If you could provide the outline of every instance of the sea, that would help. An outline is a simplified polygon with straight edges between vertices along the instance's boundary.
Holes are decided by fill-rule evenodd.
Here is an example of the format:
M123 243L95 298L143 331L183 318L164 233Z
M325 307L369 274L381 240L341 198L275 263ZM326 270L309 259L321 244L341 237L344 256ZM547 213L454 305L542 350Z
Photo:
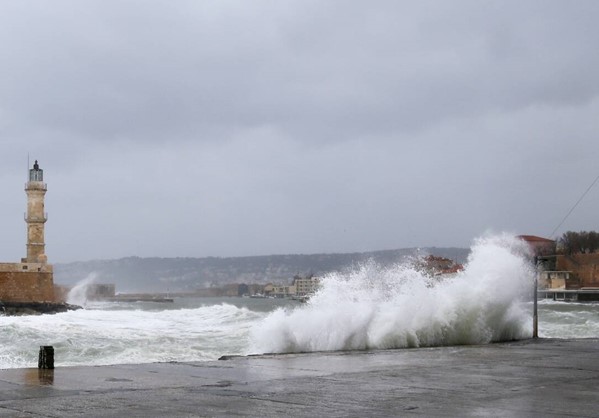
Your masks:
M198 362L215 360L225 355L354 350L377 350L489 343L532 338L534 271L527 249L520 240L506 234L479 238L474 243L464 270L451 277L432 277L418 269L418 263L408 260L393 266L382 266L369 262L323 276L321 289L305 303L286 299L254 298L174 298L173 303L141 302L92 302L81 298L84 292L75 292L69 301L82 305L84 309L51 315L29 316L0 316L0 369L37 367L39 346L50 345L54 347L56 367L167 362ZM538 302L539 336L543 338L578 338L599 337L599 304L545 301Z

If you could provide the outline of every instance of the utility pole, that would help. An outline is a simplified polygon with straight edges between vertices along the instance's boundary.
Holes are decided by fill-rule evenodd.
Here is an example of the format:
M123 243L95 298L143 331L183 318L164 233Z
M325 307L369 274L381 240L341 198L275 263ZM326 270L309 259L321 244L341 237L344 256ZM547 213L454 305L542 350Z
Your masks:
M535 269L534 290L533 295L534 299L533 304L534 308L533 309L533 338L536 339L538 338L538 297L537 292L538 286L539 264L538 256L535 256Z

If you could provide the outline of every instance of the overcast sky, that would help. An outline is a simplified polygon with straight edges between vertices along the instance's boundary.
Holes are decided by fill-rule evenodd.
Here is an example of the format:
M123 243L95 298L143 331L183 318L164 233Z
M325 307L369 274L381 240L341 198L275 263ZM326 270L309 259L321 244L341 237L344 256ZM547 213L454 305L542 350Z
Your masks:
M26 160L38 159L47 184L46 251L51 262L144 256L226 256L361 251L419 246L469 246L475 238L491 230L548 236L599 174L599 6L597 1L224 1L79 1L1 1L0 12L0 261L13 262L25 256ZM558 231L599 229L599 184L594 187Z

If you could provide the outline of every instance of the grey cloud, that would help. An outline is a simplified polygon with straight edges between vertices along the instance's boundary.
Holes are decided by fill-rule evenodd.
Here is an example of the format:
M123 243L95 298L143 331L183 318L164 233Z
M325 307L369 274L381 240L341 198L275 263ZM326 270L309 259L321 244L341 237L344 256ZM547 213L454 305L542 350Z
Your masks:
M599 7L595 2L442 2L219 2L57 1L45 3L23 1L0 4L0 149L0 186L12 203L0 209L1 219L20 219L24 166L27 153L41 161L48 178L48 250L51 258L74 259L136 255L224 255L359 250L419 245L464 245L488 228L543 234L552 229L593 176L597 151L598 69L596 17ZM596 228L590 209L599 198L591 193L567 228ZM5 227L11 242L0 247L0 253L15 254L14 243L25 238L21 222ZM79 233L85 223L88 235Z
M461 8L426 2L420 5L342 7L338 2L323 8L318 3L294 4L293 10L263 9L263 14L235 4L212 16L200 6L187 4L188 9L154 6L138 8L138 3L127 3L116 10L96 4L93 15L81 7L48 8L37 16L40 27L24 26L16 30L20 35L28 34L23 43L12 47L13 79L7 81L11 106L29 121L54 129L97 138L143 137L143 141L167 136L202 137L202 131L216 136L231 127L251 127L275 123L287 131L320 140L332 139L331 124L346 137L352 132L390 132L425 128L440 120L496 109L511 109L544 103L572 103L589 100L597 94L597 57L591 40L598 36L591 18L597 7L589 3L563 15L539 2L520 10L492 7L477 3ZM293 20L295 10L305 19Z

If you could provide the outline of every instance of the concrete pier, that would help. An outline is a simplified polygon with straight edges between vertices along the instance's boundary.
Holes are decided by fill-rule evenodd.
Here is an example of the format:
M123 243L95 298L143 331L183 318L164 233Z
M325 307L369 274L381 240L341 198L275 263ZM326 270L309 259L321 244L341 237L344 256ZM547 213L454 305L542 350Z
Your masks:
M93 367L58 368L54 370L12 369L0 371L0 417L68 417L73 416L100 417L152 417L229 416L270 417L278 416L309 417L425 416L432 417L482 416L521 417L599 417L599 339L568 340L540 339L483 346L468 346L343 353L323 353L235 357L229 360L198 363L166 363Z
M563 301L582 302L594 302L599 301L599 288L583 288L581 289L538 289L538 299L547 299Z

